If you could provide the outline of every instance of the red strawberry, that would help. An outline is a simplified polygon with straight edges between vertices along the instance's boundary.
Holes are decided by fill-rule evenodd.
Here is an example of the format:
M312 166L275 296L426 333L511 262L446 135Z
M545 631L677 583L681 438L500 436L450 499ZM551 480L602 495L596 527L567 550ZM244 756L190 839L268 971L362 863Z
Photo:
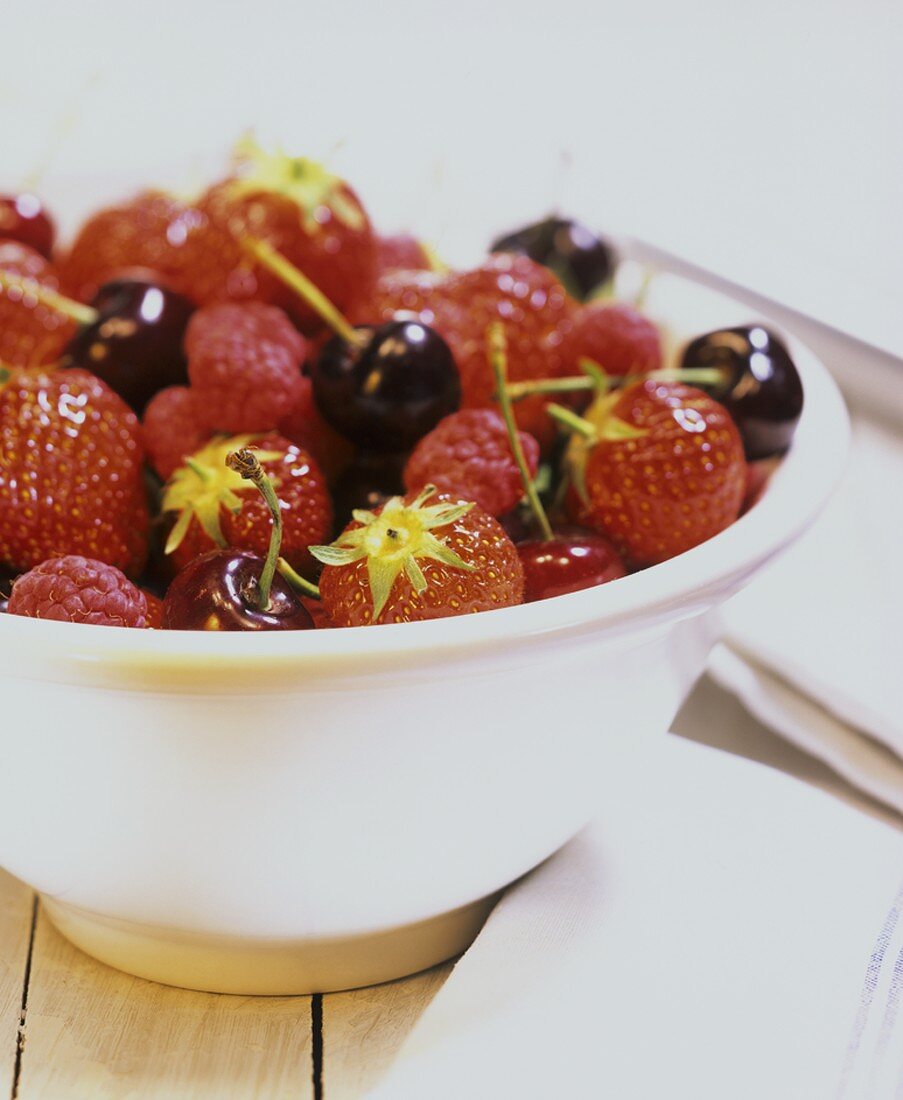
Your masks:
M198 450L209 440L211 433L201 422L194 394L187 386L172 386L159 391L146 406L142 422L142 438L148 460L161 479L167 480L178 467L182 465L185 458Z
M375 273L375 247L373 230L362 204L349 185L313 161L277 152L269 155L252 142L245 142L239 152L239 174L210 188L198 203L203 215L238 239L245 235L263 239L310 278L339 310L344 310L368 288ZM284 307L303 331L313 334L322 328L322 322L296 295L266 271L254 270L260 289L254 296Z
M164 605L162 600L146 589L142 589L147 605L146 626L151 629L163 629L163 617Z
M146 596L120 570L104 562L75 555L68 555L47 560L19 577L13 586L8 609L10 614L55 621L85 623L96 625L143 628L148 626Z
M279 422L277 426L279 434L310 453L315 459L332 485L352 462L355 452L354 445L338 433L324 420L314 400L312 382L308 376L302 374L297 399L294 405Z
M513 509L525 493L503 418L492 409L464 409L445 418L419 442L408 460L404 473L404 484L409 491L416 491L428 484L434 484L439 491L463 500L472 500L491 515L499 517ZM539 460L539 447L535 438L521 431L520 438L531 476L536 476Z
M569 464L582 500L573 494L570 508L577 522L608 535L635 567L660 563L718 534L737 519L745 491L746 467L740 434L727 411L706 393L680 383L648 380L597 400L587 413L586 429L590 438L575 436L569 449Z
M326 615L333 626L355 626L416 621L453 616L515 605L523 600L523 573L517 551L497 521L473 503L435 495L434 486L427 486L417 496L393 497L375 512L358 512L355 519L331 546L317 546L310 551L324 564L319 587Z
M661 337L658 329L650 320L626 303L590 303L577 311L571 328L562 341L561 350L563 372L572 375L580 373L580 360L588 359L602 368L608 375L621 375L647 373L660 369L662 365Z
M559 349L571 322L575 304L551 272L522 255L495 254L474 271L441 275L433 273L398 273L380 278L366 303L356 307L354 319L359 324L387 319L397 312L411 312L436 329L449 344L460 372L463 407L485 407L493 404L495 385L486 355L486 331L493 321L505 322L508 344L508 373L511 382L554 378L564 373ZM544 410L548 399L535 394L517 403L516 413L519 426L537 437L544 448L554 440L554 426Z
M62 278L69 293L83 301L91 301L101 285L123 272L139 269L153 272L172 288L198 304L222 298L250 298L256 295L257 285L239 246L225 228L213 225L203 212L162 191L145 191L123 203L100 210L84 223L61 266Z
M216 304L197 311L189 323L185 339L190 383L199 417L212 430L231 433L250 433L271 430L290 413L300 398L302 386L300 368L306 352L305 342L282 311L276 307L257 302Z
M264 470L272 479L283 510L282 556L298 571L311 572L312 562L307 547L323 540L331 530L332 510L324 476L309 454L277 434L253 438L248 436L218 437L191 457L188 463L176 470L165 488L161 509L176 519L166 547L177 570L218 546L247 550L265 557L270 541L271 517L264 499L254 486L225 464L228 453L252 445Z
M59 289L60 281L55 268L36 251L25 244L0 239L0 365L20 367L43 365L57 361L77 329L73 321L62 313L39 302L16 282L16 277L33 280L45 288L54 291ZM10 285L3 285L3 273L15 277Z
M104 561L133 576L140 572L147 554L148 516L143 478L139 423L134 414L108 386L84 370L49 371L15 371L0 392L0 560L24 571L51 557L74 554Z
M376 238L376 273L380 275L386 272L401 270L431 270L433 265L429 255L423 245L414 237L408 234L398 234L390 236L380 236Z

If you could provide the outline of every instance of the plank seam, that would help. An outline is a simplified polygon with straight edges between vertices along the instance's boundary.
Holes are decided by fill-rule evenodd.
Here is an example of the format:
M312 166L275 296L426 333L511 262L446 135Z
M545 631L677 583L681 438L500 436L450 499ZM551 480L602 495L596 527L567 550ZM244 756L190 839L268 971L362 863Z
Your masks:
M26 1039L26 1021L31 974L39 904L38 895L34 893L32 901L32 908L29 939L24 971L22 995L20 1005L19 1022L17 1032L16 1054L14 1064L11 1100L17 1100L19 1089Z

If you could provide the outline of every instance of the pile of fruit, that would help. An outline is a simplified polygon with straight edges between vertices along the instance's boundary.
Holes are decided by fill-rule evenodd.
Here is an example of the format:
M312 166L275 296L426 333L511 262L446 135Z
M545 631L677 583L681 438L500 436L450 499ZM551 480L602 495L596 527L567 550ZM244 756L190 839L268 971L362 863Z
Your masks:
M632 303L616 301L609 292L616 258L609 244L574 222L553 217L498 240L474 270L447 270L413 236L379 236L354 189L316 163L243 144L230 175L190 202L151 190L90 216L67 249L56 248L53 222L34 195L0 198L0 611L39 618L141 628L225 630L305 629L406 622L494 609L584 589L660 563L720 533L749 506L792 437L803 404L800 380L782 341L758 325L706 333L685 347L680 364L665 368L659 329Z

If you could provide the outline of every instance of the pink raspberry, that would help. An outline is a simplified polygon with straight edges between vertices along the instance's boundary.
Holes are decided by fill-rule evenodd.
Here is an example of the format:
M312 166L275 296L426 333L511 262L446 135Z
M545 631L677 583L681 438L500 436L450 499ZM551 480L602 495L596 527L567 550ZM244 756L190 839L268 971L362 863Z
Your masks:
M148 404L144 413L142 425L142 436L145 452L151 464L159 476L166 481L177 468L182 465L185 457L191 455L207 442L211 434L209 430L201 424L194 393L185 386L172 386L159 391Z
M146 628L148 610L146 596L117 568L99 561L73 555L46 560L18 578L13 587L8 606L8 613L41 619L125 627Z
M415 491L430 483L436 485L440 492L475 502L492 516L501 516L513 509L524 494L522 481L512 453L504 421L494 409L462 409L445 418L419 442L408 460L404 473L404 482L408 491ZM539 444L534 437L524 432L518 432L531 477L536 475L539 458Z
M272 430L297 402L301 385L300 367L306 352L306 344L285 313L276 307L256 302L215 305L197 311L189 323L185 340L189 378L203 422L213 431L232 433L252 433Z
M616 303L591 303L581 308L576 315L572 328L563 339L561 347L564 374L580 374L579 360L584 357L598 364L610 375L638 374L658 370L663 365L660 333L654 324L629 304Z

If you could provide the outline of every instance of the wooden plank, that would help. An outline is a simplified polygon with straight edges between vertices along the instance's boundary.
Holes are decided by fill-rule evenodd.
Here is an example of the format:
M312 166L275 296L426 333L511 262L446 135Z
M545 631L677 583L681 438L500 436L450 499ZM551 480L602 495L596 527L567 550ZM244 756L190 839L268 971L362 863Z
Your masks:
M0 1097L12 1096L14 1084L21 1008L26 969L32 930L34 896L30 889L4 871L0 870Z
M39 911L34 942L18 1100L106 1100L172 1098L183 1100L303 1100L312 1096L311 998L256 998L187 992L131 977L92 960L67 942Z
M323 996L323 1095L330 1100L358 1100L385 1076L406 1037L452 971L453 963L448 963L412 977L374 987Z

